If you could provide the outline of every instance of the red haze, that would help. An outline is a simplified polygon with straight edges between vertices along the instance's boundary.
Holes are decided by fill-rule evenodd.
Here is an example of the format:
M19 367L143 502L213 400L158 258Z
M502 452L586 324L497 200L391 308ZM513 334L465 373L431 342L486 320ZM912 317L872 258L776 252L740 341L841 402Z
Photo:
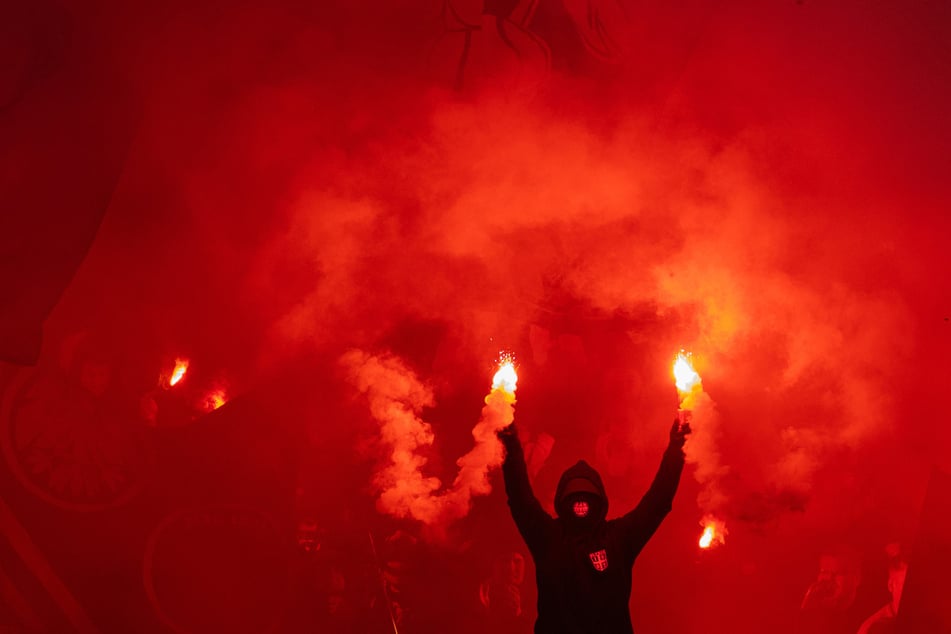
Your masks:
M503 348L515 350L521 363L517 419L528 442L542 447L534 472L537 495L549 507L559 472L582 456L602 470L615 513L635 503L650 479L677 405L669 364L682 346L697 353L705 392L716 406L717 499L730 533L725 545L698 556L700 509L692 471L686 475L673 512L635 569L634 626L657 632L701 632L718 622L734 631L764 631L796 608L823 545L845 540L872 556L890 540L912 540L931 467L951 468L944 398L949 350L948 168L951 14L941 2L888 7L846 2L688 2L675 8L602 0L523 3L502 22L483 16L480 2L406 2L56 4L70 19L71 45L119 76L138 127L122 174L90 251L46 323L41 367L66 367L62 343L78 332L90 333L120 401L137 403L166 359L185 354L208 375L187 377L208 387L227 379L229 402L208 417L243 416L242 394L291 430L295 487L319 499L330 481L352 496L354 534L378 529L373 482L382 463L377 426L336 363L354 347L388 359L420 381L415 409L429 423L419 477L448 482L471 443L493 357ZM497 486L447 536L457 550L519 544ZM36 144L55 154L64 140L54 128L35 128ZM653 606L676 594L691 606L673 619ZM29 94L0 115L5 126L17 127ZM4 46L42 49L45 41L1 34ZM594 7L604 29L572 20ZM69 189L59 194L64 218L71 214ZM54 169L46 177L52 192L63 179ZM251 445L243 457L267 470ZM19 80L2 75L0 97ZM5 282L35 273L4 270ZM27 165L3 154L3 166Z

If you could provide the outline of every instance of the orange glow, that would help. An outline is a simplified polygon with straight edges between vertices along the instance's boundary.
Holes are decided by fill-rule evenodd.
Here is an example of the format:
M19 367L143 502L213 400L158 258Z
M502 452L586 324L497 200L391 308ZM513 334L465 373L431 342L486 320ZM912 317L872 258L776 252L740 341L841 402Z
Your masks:
M203 403L204 409L209 412L218 409L227 402L226 394L224 389L218 388L208 393L205 397Z
M673 366L673 373L678 391L682 393L688 393L701 383L701 379L699 375L695 370L690 360L691 353L681 350L678 354Z
M700 548L705 549L725 543L725 538L728 533L724 522L708 515L701 521L701 525L705 527L698 543Z
M518 377L511 357L503 356L500 362L499 367L493 378L492 385L492 390L501 390L513 395L516 390Z
M174 369L168 381L169 387L174 386L182 380L189 366L189 361L186 359L176 359Z

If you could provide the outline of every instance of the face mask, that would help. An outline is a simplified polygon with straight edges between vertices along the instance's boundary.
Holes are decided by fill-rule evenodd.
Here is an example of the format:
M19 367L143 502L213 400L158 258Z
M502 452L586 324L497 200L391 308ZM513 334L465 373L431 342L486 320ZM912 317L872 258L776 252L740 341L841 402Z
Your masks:
M588 517L591 511L589 503L585 500L577 500L572 503L572 513L574 517L579 518L584 518Z
M581 495L572 495L567 501L567 508L568 512L566 518L571 524L581 528L597 522L600 505L600 501L596 496L583 494Z

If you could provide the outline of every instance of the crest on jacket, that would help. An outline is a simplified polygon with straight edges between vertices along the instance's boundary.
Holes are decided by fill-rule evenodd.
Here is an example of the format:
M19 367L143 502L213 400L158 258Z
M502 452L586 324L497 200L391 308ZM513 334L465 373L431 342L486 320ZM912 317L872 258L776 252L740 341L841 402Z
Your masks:
M593 566L597 571L601 572L607 569L608 565L608 559L605 548L588 554Z

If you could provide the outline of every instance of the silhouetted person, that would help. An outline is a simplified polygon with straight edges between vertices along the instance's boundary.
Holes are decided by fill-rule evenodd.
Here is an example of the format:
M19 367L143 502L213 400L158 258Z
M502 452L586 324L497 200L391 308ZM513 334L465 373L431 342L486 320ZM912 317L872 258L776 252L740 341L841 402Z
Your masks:
M303 550L299 552L292 570L292 589L290 610L282 631L289 632L342 632L356 631L358 614L351 598L352 590L349 586L345 566L346 557L341 553L332 551L325 545L317 550Z
M485 623L485 632L493 634L509 634L526 631L528 625L522 609L521 586L524 580L525 568L524 557L515 551L493 561L492 572L489 578L483 581L479 588L480 602L484 609Z
M620 517L607 521L608 501L599 473L582 460L565 471L558 484L555 497L556 518L551 517L542 507L532 491L521 446L514 423L499 433L506 451L503 472L510 511L535 563L538 594L538 616L534 630L538 634L631 634L633 629L628 606L632 584L631 572L635 559L670 510L684 464L683 445L691 429L675 420L660 467L649 489L634 510Z
M857 601L861 579L861 563L858 555L847 548L829 550L820 555L819 568L816 579L805 592L800 608L799 618L796 630L797 634L855 634L869 610L867 601Z

